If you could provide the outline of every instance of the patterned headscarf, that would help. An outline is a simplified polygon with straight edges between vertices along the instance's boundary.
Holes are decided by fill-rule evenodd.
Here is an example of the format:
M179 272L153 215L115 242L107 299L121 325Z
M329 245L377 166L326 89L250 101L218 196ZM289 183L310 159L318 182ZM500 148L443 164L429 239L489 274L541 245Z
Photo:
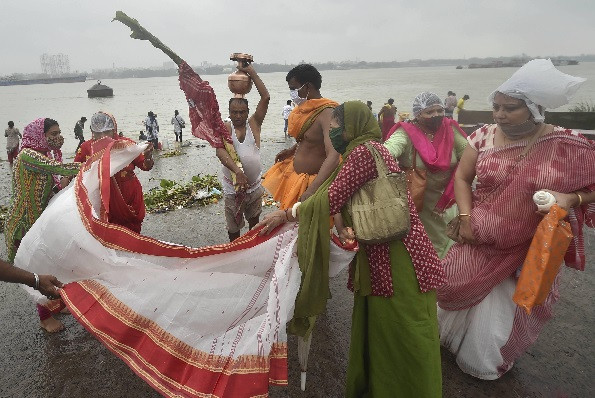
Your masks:
M92 133L102 133L113 130L113 137L118 137L117 123L113 115L109 113L103 111L99 111L92 116L90 126Z
M435 93L429 92L422 92L416 96L413 102L412 107L412 112L415 118L424 110L431 106L435 105L439 105L444 108L442 101Z
M62 163L62 153L60 149L51 149L48 145L44 130L45 118L38 118L31 122L24 128L22 137L21 146L23 148L30 148L40 152L47 156L50 156L50 151L53 158Z

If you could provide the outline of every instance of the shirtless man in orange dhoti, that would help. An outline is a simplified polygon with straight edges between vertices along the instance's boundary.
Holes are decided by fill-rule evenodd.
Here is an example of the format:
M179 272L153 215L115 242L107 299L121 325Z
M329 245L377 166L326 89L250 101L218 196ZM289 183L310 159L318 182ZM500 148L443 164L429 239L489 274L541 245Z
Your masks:
M278 153L275 159L275 163L264 175L263 185L273 196L275 200L280 202L281 209L286 209L292 207L294 203L304 200L311 196L330 175L338 164L340 155L333 148L328 133L333 108L337 106L336 102L321 96L320 91L322 80L320 73L312 65L302 64L290 70L286 77L292 99L296 106L289 116L288 127L288 134L295 138L297 143L292 147Z

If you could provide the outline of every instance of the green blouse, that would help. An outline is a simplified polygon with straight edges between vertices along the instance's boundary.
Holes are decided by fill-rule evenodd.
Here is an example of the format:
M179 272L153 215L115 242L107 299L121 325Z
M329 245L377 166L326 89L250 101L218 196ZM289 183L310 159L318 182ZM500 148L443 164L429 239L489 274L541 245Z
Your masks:
M454 137L454 144L452 154L450 167L448 170L432 173L428 171L423 210L419 213L422 223L440 258L444 257L450 247L454 242L447 237L445 233L446 224L457 214L456 204L441 214L433 210L451 178L452 173L461 157L464 150L467 145L467 141L462 132L458 131L453 125ZM404 129L398 128L384 144L389 151L398 162L401 167L408 168L412 168L412 148L413 144ZM426 168L418 152L416 155L416 167L420 169Z
M15 242L21 240L29 229L41 214L47 205L51 196L54 183L53 175L72 176L77 174L80 168L80 163L67 163L63 164L46 156L39 152L29 148L23 148L16 158L13 170L13 194L5 226L5 238L9 262L13 262L16 254Z

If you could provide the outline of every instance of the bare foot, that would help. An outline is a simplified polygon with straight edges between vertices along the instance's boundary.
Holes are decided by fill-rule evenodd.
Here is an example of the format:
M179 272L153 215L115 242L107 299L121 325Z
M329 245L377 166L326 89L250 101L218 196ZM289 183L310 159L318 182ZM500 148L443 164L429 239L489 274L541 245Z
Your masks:
M62 314L71 314L70 310L66 307L65 307L59 312Z
M55 333L60 331L64 329L64 325L58 320L53 317L51 317L44 320L40 321L40 326L45 330L50 333Z

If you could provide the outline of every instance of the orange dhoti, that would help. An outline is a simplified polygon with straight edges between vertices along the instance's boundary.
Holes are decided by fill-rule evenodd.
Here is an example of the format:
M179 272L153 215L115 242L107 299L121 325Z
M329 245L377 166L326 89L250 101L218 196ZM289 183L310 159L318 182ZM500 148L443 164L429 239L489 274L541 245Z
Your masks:
M276 201L280 202L280 209L286 209L291 208L299 199L318 174L309 174L303 173L299 174L295 172L293 164L294 157L293 156L281 162L276 163L264 174L262 184L271 194Z
M272 194L274 199L280 203L280 209L286 209L291 208L299 199L316 177L317 174L296 173L293 164L294 158L293 156L281 162L276 163L264 174L262 185ZM338 103L326 98L320 98L316 99L310 99L293 109L289 116L288 123L288 134L296 139L297 143L301 142L305 133L312 125L320 113L326 109L338 106Z

